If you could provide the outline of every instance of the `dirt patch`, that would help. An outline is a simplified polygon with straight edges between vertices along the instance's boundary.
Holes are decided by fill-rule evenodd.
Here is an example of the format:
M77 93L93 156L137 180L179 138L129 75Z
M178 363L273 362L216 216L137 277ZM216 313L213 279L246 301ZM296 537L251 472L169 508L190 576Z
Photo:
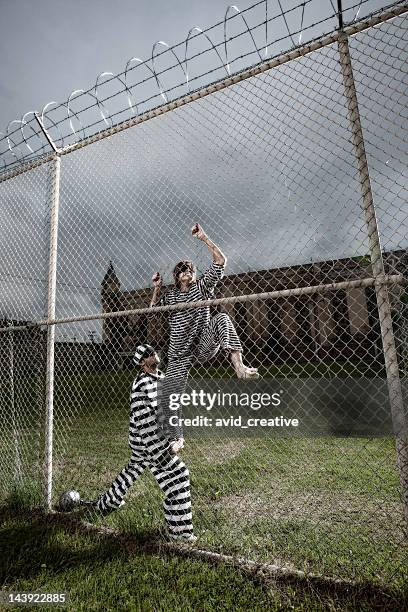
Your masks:
M312 524L333 527L334 524L347 524L347 530L354 529L363 531L365 536L369 534L389 538L402 539L404 526L402 504L397 502L371 500L364 496L354 495L350 497L336 495L323 491L315 491L311 493L282 493L269 497L249 493L245 494L225 496L214 504L218 509L230 516L232 520L242 520L248 522L254 522L260 519L277 520L286 520L298 522L306 521Z
M217 441L217 443L213 444L209 441L208 445L195 449L195 458L200 455L200 459L204 460L209 464L218 465L237 457L242 450L246 448L246 444L245 440L235 439L237 440L226 440L222 442Z

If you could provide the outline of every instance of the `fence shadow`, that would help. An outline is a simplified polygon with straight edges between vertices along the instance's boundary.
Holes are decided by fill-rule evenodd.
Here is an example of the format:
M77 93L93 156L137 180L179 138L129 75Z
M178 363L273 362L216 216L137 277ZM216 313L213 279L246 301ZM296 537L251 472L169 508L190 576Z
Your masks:
M408 589L398 590L368 582L348 582L323 576L303 575L295 570L291 572L270 564L254 563L247 559L232 557L173 543L165 543L161 529L150 530L139 533L121 533L114 529L106 526L101 527L85 521L83 512L46 514L40 509L18 509L3 506L0 510L0 539L2 551L0 566L0 576L3 585L19 579L29 580L37 578L45 568L52 569L53 578L69 568L87 567L88 571L118 558L153 557L160 556L164 561L176 558L198 560L218 566L225 564L234 567L256 585L266 591L279 592L289 599L299 593L338 605L340 609L365 609L363 603L371 610L408 610ZM68 536L85 536L89 544L85 550L76 548L67 541L63 543L57 535L62 532Z

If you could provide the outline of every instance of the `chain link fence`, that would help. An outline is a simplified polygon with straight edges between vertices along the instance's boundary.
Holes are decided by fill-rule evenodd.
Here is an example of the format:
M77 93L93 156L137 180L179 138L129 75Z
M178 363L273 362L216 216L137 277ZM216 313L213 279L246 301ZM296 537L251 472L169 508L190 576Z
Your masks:
M259 379L237 379L235 363L221 351L207 362L192 359L183 401L173 398L186 445L179 455L190 471L194 529L202 547L340 578L402 583L407 555L406 532L408 453L406 424L408 228L406 150L407 6L400 5L318 39L245 72L205 89L98 135L55 153L57 161L25 161L38 167L7 168L0 185L4 209L1 292L5 309L0 331L2 438L0 449L3 498L29 480L34 487L45 482L45 505L51 507L65 489L77 489L84 498L94 499L106 490L129 459L128 435L130 390L137 371L132 360L137 345L149 343L159 351L163 371L168 364L169 320L177 312L189 312L192 322L204 304L150 306L153 272L160 271L167 291L173 285L173 267L179 260L193 260L200 278L212 263L212 250L190 233L197 221L227 257L227 266L210 303L212 318L233 323L243 347L244 362L258 369ZM107 519L121 529L143 533L164 525L160 490L150 472L138 480L127 495L125 507ZM163 95L165 76L157 84ZM253 28L243 29L248 41Z

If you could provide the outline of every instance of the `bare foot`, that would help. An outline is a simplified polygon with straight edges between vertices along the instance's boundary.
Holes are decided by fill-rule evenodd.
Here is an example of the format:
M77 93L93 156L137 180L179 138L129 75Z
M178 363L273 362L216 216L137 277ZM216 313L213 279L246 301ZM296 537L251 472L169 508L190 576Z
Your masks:
M243 364L242 357L242 352L237 350L235 351L231 351L230 356L232 363L238 378L259 378L259 374L257 368L249 367Z
M240 378L249 379L247 378L255 379L259 378L259 374L257 368L254 368L246 366L243 364L239 364L241 365L235 369L238 378Z

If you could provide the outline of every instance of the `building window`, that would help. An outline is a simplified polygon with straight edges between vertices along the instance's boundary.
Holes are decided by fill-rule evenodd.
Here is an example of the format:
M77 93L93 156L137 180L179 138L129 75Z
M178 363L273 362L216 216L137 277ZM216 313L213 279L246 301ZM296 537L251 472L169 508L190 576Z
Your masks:
M132 335L134 339L135 344L140 345L138 344L143 344L147 343L148 335L148 316L144 314L145 315L139 315L134 318L133 325Z
M383 358L383 350L382 339L379 315L377 303L377 299L375 287L366 287L365 292L367 307L369 326L370 349L373 355L378 359Z
M347 295L345 290L336 290L332 295L333 316L335 323L335 330L336 338L346 344L350 339L350 324L348 310Z
M236 329L240 340L244 347L248 348L249 341L247 313L247 304L241 302L237 302L234 306L234 317Z
M285 340L281 330L280 307L280 300L266 300L267 314L267 320L268 336L266 345L272 354L277 355L281 352L285 344Z
M312 343L313 339L312 335L310 315L310 299L306 296L297 296L293 299L293 303L296 313L297 336L303 343L308 344Z

